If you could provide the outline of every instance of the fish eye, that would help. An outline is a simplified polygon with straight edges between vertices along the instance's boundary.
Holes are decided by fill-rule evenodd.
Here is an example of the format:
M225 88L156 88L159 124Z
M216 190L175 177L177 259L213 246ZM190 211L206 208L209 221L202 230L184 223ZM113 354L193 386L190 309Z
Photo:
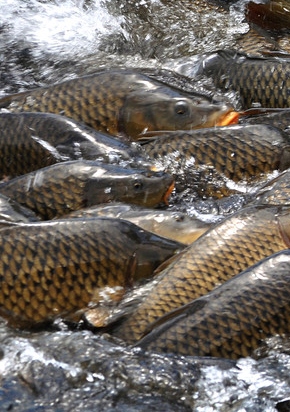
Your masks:
M183 116L188 114L189 112L189 106L187 102L183 101L179 101L175 104L175 108L174 109L176 114Z
M133 186L135 190L139 190L142 189L143 185L144 184L140 181L136 180L133 185Z

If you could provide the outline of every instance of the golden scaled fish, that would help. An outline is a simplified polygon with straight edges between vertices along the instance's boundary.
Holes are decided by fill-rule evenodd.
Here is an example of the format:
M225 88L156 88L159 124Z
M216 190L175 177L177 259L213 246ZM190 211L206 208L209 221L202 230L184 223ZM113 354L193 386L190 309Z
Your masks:
M289 134L290 130L290 109L250 109L243 112L243 116L240 120L245 124L267 124L278 128Z
M20 176L0 185L0 193L14 200L20 204L30 209L43 219L47 220L64 215L81 208L112 201L121 201L151 207L162 203L167 203L174 186L173 177L163 172L155 172L148 170L124 168L117 165L102 164L93 161L77 160L60 163Z
M113 203L94 206L73 212L68 215L69 218L75 217L79 218L84 217L95 217L99 216L111 218L118 218L129 221L144 229L160 236L180 242L184 244L190 244L202 235L212 225L199 219L190 217L184 213L170 210L152 209L147 208L130 204L114 202Z
M0 313L11 325L28 327L60 317L66 318L77 315L76 312L86 309L89 304L98 303L105 288L116 288L115 292L131 287L137 281L143 278L150 277L154 269L163 261L183 249L183 245L157 236L143 230L131 223L117 219L96 218L98 219L76 219L24 224L1 229L0 248L1 252L0 273Z
M147 159L142 159L140 151L137 146L123 142L107 134L102 133L64 116L48 113L25 112L21 113L0 113L0 148L1 152L0 163L0 169L3 176L15 177L62 161L83 159L90 160L96 160L108 163L120 163L121 161L138 166L148 163Z
M144 150L152 162L160 169L172 174L175 179L176 191L181 192L186 190L195 198L220 198L235 193L247 193L264 184L273 172L287 169L290 165L290 138L280 130L268 125L233 125L228 127L211 128L189 131L183 131L169 132L159 135L154 139L143 145Z
M136 344L147 350L193 356L208 356L235 359L252 355L254 350L258 348L264 339L272 336L290 333L290 251L286 250L277 253L252 266L206 295L199 298L178 309L174 310L151 326L152 331Z
M182 306L204 295L252 265L269 256L290 246L290 228L289 224L290 218L290 208L282 212L281 207L258 207L252 206L238 212L218 224L208 231L178 255L174 261L158 274L153 286L134 310L112 333L127 342L133 343L140 339L150 326L150 324L169 312Z
M113 135L125 135L134 140L145 131L189 129L219 125L237 122L238 116L228 104L222 103L213 103L207 98L203 96L190 94L174 88L135 71L121 70L106 70L87 76L66 81L62 83L12 95L0 99L0 107L5 108L12 112L28 111L33 112L47 112L61 114L73 119L83 122L95 129Z
M290 86L290 61L289 57L280 58L276 57L254 57L232 50L222 50L214 53L210 53L200 57L198 68L194 68L194 76L204 75L213 79L214 85L224 91L231 91L239 93L241 104L243 109L247 109L257 105L262 107L275 108L290 108L290 96L289 92Z
M269 182L259 189L252 201L255 205L261 205L290 206L290 171L286 170L278 176L270 180Z

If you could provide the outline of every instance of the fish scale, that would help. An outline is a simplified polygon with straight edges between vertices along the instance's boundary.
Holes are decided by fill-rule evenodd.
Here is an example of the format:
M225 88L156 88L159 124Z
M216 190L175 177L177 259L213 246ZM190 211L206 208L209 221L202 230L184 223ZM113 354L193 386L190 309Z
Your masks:
M176 180L176 186L180 192L188 187L200 197L208 196L219 197L240 191L237 187L229 187L228 178L236 183L246 183L251 184L263 182L267 174L277 170L283 170L290 166L290 140L283 132L269 125L250 125L248 126L230 126L218 128L212 128L189 131L170 132L160 135L155 139L143 146L146 153L157 165L173 175Z
M237 213L223 221L198 239L158 275L158 282L146 296L134 312L119 325L112 333L130 343L136 342L142 335L151 323L170 311L188 303L206 293L262 259L288 247L282 234L278 219L280 211L278 207L261 208L249 207ZM289 210L284 217L289 220Z
M78 121L85 123L96 130L116 136L121 134L136 140L144 130L173 130L212 126L219 123L226 124L236 122L238 116L227 103L214 103L207 97L199 94L189 93L167 86L163 83L135 71L117 70L106 70L58 84L12 95L0 99L0 107L4 107L13 112L47 112L61 114ZM228 117L228 113L234 113L233 117Z
M45 220L60 216L83 207L115 200L126 201L136 204L155 206L163 201L173 186L173 177L163 172L153 172L146 170L124 168L111 165L105 165L92 161L70 161L56 164L15 178L6 183L0 185L0 193L16 201L21 205L25 205Z
M289 58L277 58L253 57L230 50L226 50L206 55L200 59L201 62L197 73L203 75L210 76L213 80L215 86L225 91L233 90L239 93L243 109L251 108L255 104L259 104L263 107L274 108L290 108L290 93Z
M119 286L125 288L131 285L132 281L141 276L150 276L150 272L161 262L183 248L179 243L166 240L143 230L131 223L114 219L97 218L99 219L78 219L63 221L32 223L5 228L1 233L0 246L0 251L2 258L0 262L0 314L12 324L23 326L32 326L39 322L43 322L51 320L58 316L66 316L86 308L90 301L98 302L98 292L101 288ZM131 262L136 257L139 263L134 267Z
M215 290L185 306L169 316L164 318L155 329L136 344L150 350L176 353L194 356L216 356L235 359L251 355L256 348L260 345L262 340L272 335L289 333L290 329L289 324L290 302L289 298L290 264L290 250L285 250L268 257L250 267Z

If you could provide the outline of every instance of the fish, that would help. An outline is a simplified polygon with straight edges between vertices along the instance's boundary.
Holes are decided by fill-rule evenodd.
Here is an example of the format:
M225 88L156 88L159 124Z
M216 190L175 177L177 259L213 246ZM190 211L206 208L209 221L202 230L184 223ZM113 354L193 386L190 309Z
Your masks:
M174 180L172 176L163 172L156 172L145 169L139 169L127 168L116 165L104 164L94 161L77 160L58 163L12 179L0 185L0 193L6 196L31 210L44 221L59 217L81 208L112 201L121 201L151 207L156 206L161 203L168 203L168 199L174 187Z
M113 203L99 205L75 211L64 217L74 218L91 217L95 217L100 216L112 218L118 218L129 221L148 231L169 239L174 240L187 245L193 242L203 234L212 225L197 218L191 218L185 213L176 211L157 209L152 209L134 205L116 202L111 202Z
M102 291L106 288L126 289L142 279L151 276L152 272L160 263L184 248L181 244L154 235L139 228L132 223L117 219L95 218L97 219L72 219L42 222L24 223L16 226L1 229L0 248L1 252L0 273L0 315L14 326L27 328L59 318L79 318L78 312L84 310L90 304L98 304Z
M242 109L248 109L252 107L283 108L290 108L290 96L289 92L290 86L290 58L266 57L251 56L235 50L220 50L214 53L211 53L200 56L198 67L194 67L194 74L195 80L203 76L210 77L213 81L214 85L225 92L235 92L239 94Z
M257 25L264 29L272 31L276 31L285 33L289 33L290 17L290 11L289 2L284 0L271 0L266 3L256 3L252 1L248 2L246 6L246 17L248 21Z
M290 205L290 169L285 171L269 181L268 183L264 185L258 190L251 203L258 205L265 205L286 206Z
M24 222L28 222L39 221L39 218L29 209L22 206L16 202L5 196L0 195L0 226L6 226L10 223Z
M171 311L189 303L195 299L199 298L239 273L263 259L290 246L289 230L290 212L289 208L284 209L280 206L252 206L244 208L214 226L198 239L184 250L164 269L156 273L152 287L148 286L148 291L137 306L128 314L119 320L116 325L112 325L110 333L115 336L130 344L136 343L146 332L150 325Z
M264 109L266 110L260 109L257 110L253 109L249 109L243 113L241 120L243 124L267 124L278 128L289 134L290 130L290 109L276 109L270 110Z
M272 255L262 260L226 282L211 292L166 315L158 321L149 333L136 343L137 346L149 351L172 353L189 356L201 356L220 357L233 360L252 355L265 339L277 335L283 335L290 332L290 325L289 321L290 311L290 250L285 250Z
M206 199L210 197L218 199L236 193L248 193L265 184L274 171L282 171L290 167L290 138L280 130L269 125L235 125L224 127L209 128L190 131L178 131L159 134L156 138L143 145L144 150L149 158L159 170L163 170L174 176L176 192L187 191L195 199Z
M123 142L107 134L95 131L95 130L64 116L49 113L25 112L20 113L0 113L0 148L1 152L0 165L0 169L3 176L15 177L62 161L83 159L90 160L95 160L117 164L123 161L136 166L146 165L149 161L141 158L141 152L138 148L138 146Z
M223 123L222 118L225 117L225 125L228 121L228 113L235 111L226 103L220 102L214 103L207 97L200 94L194 94L176 89L136 71L114 69L101 71L90 75L65 81L61 83L28 91L6 96L0 99L0 108L4 108L12 112L46 112L64 115L75 120L80 121L97 130L115 136L126 136L135 141L144 131L189 129L208 126ZM234 119L229 120L237 122L238 114L235 114Z

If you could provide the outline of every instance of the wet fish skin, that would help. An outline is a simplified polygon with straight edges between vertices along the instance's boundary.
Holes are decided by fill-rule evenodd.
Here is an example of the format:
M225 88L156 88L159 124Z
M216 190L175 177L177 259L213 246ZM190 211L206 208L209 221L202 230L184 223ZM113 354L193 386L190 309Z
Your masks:
M243 110L250 108L255 104L270 108L290 108L290 93L289 95L290 84L289 59L285 58L269 57L251 57L245 54L237 52L233 50L222 50L211 54L206 55L200 59L199 66L195 73L197 75L205 75L212 78L215 86L225 91L235 91L239 93Z
M220 117L232 110L227 104L221 103L214 104L207 98L200 95L195 96L168 86L138 72L122 70L107 70L47 87L4 97L0 101L0 107L5 108L12 112L28 111L33 112L47 112L61 114L86 124L94 129L114 135L125 134L135 140L145 130L166 130L189 129L196 127L205 127L215 124Z
M252 201L253 204L258 205L265 205L267 206L272 205L279 206L277 205L284 206L290 206L290 171L287 170L277 176L277 177L272 179L266 184L259 189Z
M134 205L115 202L111 203L94 206L73 212L68 215L70 218L75 217L79 218L84 217L89 217L98 216L120 218L129 221L146 230L163 237L167 238L186 244L190 244L203 234L210 226L210 224L198 219L191 218L184 213L167 210L155 210Z
M165 201L173 188L173 177L162 172L152 172L148 170L124 168L116 165L102 164L92 161L78 160L59 163L15 178L0 186L0 193L14 200L33 211L44 220L47 220L64 215L70 212L84 207L116 200L151 206L155 206Z
M267 30L289 33L290 13L289 3L286 1L277 0L279 1L270 1L266 3L256 3L252 1L249 2L246 7L246 17L248 21L257 25Z
M12 200L5 196L0 195L0 226L8 224L11 222L29 222L38 221L39 219L31 210L24 207Z
M272 111L266 111L264 114L262 109L258 110L256 115L251 115L251 108L247 117L247 110L245 113L246 117L242 116L241 121L245 124L268 124L281 129L289 134L290 130L290 109L275 109ZM259 115L259 111L261 112Z
M182 252L174 261L158 274L156 282L139 306L121 323L111 333L129 343L135 343L150 328L150 324L169 312L182 306L200 297L262 259L289 247L289 227L286 223L289 218L289 209L283 212L283 228L280 222L282 212L280 207L259 207L251 206L240 211L213 227Z
M132 286L133 282L151 275L155 267L176 252L182 250L183 246L179 243L167 240L140 229L134 224L117 219L76 219L24 224L1 230L0 248L1 252L0 273L0 315L14 325L32 326L37 323L47 321L60 316L66 316L86 308L90 301L98 302L99 293L102 288L119 286L124 288Z
M99 132L73 120L60 115L45 113L38 113L24 112L22 113L0 113L0 146L1 154L0 169L3 175L13 177L27 173L62 161L82 159L103 161L109 163L118 163L123 160L129 163L144 164L149 161L141 158L141 152L137 148L113 138L109 135Z
M233 126L211 128L189 131L168 132L160 135L142 146L152 162L155 162L158 168L166 171L174 176L177 191L189 190L192 195L204 199L209 197L220 198L235 193L243 193L247 190L265 182L268 174L276 170L282 171L290 166L290 138L281 131L269 125L237 125Z
M289 318L290 312L290 296L289 292L290 278L290 251L286 250L273 255L252 266L206 295L172 312L158 322L159 326L152 325L152 332L135 344L151 351L175 353L193 356L209 356L236 359L252 355L254 350L259 347L261 343L265 338L290 332Z

